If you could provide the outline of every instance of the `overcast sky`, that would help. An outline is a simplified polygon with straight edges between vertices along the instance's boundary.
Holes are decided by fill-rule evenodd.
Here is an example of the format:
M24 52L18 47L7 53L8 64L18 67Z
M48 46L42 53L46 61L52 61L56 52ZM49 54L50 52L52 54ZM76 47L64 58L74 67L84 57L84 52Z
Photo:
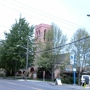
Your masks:
M11 25L15 23L15 19L17 19L18 20L20 16L21 13L22 17L25 17L26 19L30 24L30 25L34 24L35 25L39 25L37 24L44 23L49 24L54 23L62 30L63 34L67 35L69 39L70 39L75 31L79 28L85 28L89 33L90 29L89 30L90 26L90 17L87 17L87 14L90 14L90 0L0 0L0 39L4 39L4 35L3 33L4 31L9 32L9 30L11 27Z

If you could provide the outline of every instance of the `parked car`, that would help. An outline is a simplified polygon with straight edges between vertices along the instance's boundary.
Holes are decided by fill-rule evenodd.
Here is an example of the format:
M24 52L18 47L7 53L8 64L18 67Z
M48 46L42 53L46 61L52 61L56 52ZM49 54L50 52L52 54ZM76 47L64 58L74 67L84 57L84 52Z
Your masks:
M81 85L85 86L83 85L85 84L90 84L90 75L82 75L81 78Z

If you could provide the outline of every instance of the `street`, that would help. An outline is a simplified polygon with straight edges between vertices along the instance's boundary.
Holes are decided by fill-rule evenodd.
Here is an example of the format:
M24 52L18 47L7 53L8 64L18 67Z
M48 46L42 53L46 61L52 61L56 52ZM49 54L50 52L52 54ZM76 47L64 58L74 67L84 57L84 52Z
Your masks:
M60 86L53 84L55 83L40 81L30 80L24 81L26 80L14 80L0 79L0 90L73 90L71 89L78 90L90 90L90 88L84 88L80 86L72 85L64 85Z

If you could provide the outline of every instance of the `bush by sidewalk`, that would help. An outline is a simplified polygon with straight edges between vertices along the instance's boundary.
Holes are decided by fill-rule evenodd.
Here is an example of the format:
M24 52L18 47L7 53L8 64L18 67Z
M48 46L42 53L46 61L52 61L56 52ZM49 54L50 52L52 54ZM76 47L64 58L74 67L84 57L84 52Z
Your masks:
M73 84L73 77L70 77L66 78L61 78L62 83L69 84ZM76 78L76 83L77 85L78 81Z

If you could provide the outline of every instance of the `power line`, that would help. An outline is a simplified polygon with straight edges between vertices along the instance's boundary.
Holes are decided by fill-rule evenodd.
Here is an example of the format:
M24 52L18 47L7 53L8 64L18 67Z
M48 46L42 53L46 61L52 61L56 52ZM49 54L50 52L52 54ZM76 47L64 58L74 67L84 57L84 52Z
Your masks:
M36 53L42 52L46 52L56 49L61 48L59 47L64 47L64 46L72 44L83 40L86 39L90 38L90 36L83 38L70 43L67 43L67 44L56 47L46 50L35 52Z
M63 21L63 23L66 23L67 25L70 25L70 26L76 27L76 26L80 26L80 25L76 25L77 24L72 23L62 19L51 15L44 12L43 12L31 7L24 4L23 3L21 3L22 5L26 6L32 9L37 10L38 12L35 12L35 11L31 11L34 12L42 16L45 16L48 17L50 19L50 18L60 22ZM7 1L7 3L9 3L19 7L22 7L17 5L17 4L13 4L13 3ZM20 2L17 1L14 1L14 2L17 2L20 3ZM46 15L49 15L50 17L47 16ZM23 9L27 10L26 8ZM43 14L40 14L42 12ZM69 24L72 24L72 25ZM52 17L54 17L52 18ZM60 20L62 20L60 21ZM22 8L23 8L23 7ZM28 9L29 10L29 9ZM38 13L39 12L39 13ZM46 14L46 15L45 14ZM51 17L52 16L52 17ZM74 25L74 26L73 25ZM76 25L76 26L75 25Z
M53 19L51 18L51 15L49 15L50 17L46 16L45 13L44 14L40 14L40 12L38 13L39 12L31 11L36 13L40 15L42 15L48 17L50 19L50 18ZM14 4L10 2L7 2L14 5L17 5L18 7L21 7L21 6L19 6L17 4ZM59 18L57 18L53 16L53 18L56 18L58 20ZM68 23L66 21L62 23ZM26 8L24 8L25 10ZM22 7L23 8L23 7ZM28 10L29 10L29 9ZM34 9L35 10L35 9ZM37 9L36 9L37 10ZM48 14L47 14L48 15ZM63 20L64 21L64 20ZM74 27L75 27L75 26Z
M9 27L1 25L0 26L5 28L9 28Z
M18 12L20 10L14 9L2 4L0 4L10 9L14 10ZM69 29L69 30L76 30L71 28L70 28L60 25L62 27L66 29ZM30 16L30 15L36 18L41 20L42 19L34 16L30 14L27 14L28 15ZM6 26L0 25L1 27L10 28ZM45 20L46 22L47 20ZM26 14L26 13L25 13ZM44 19L43 19L44 20Z
M7 6L8 6L1 4L3 6L18 12L21 12L21 11L18 10ZM39 18L30 14L27 14L28 13L22 12L23 13L27 15L32 16L38 19L41 20L41 18ZM63 27L70 30L75 30L67 27L62 26ZM47 20L43 19L44 21L47 21ZM60 25L61 26L61 25Z
M15 1L17 0L13 1L23 5L35 10L42 13L49 15L51 18L51 16L55 18L60 19L64 21L75 25L78 26L82 27L82 26L68 21L58 17L52 15L42 11L32 7L22 3L23 2ZM88 28L87 27L87 29L88 29Z

